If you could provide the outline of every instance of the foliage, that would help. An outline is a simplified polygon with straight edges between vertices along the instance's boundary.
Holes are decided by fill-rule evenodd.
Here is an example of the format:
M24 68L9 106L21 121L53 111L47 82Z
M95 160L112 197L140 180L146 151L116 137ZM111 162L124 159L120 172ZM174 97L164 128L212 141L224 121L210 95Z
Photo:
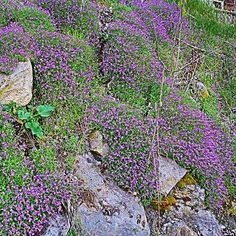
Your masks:
M39 138L42 138L43 136L43 130L39 123L38 119L41 117L44 118L48 118L55 109L53 106L49 105L40 105L34 109L34 108L18 107L16 109L16 105L14 102L9 105L5 105L4 108L5 111L11 112L15 115L16 115L18 119L17 121L20 123L26 127L24 128L30 129L33 135L35 135ZM37 112L35 115L33 112L35 109Z
M216 17L218 16L222 13L217 14L217 10L215 9L207 3L203 1L199 0L189 0L183 5L182 5L189 14L193 15L200 29L203 29L207 32L213 35L216 35L227 38L234 38L236 34L236 29L235 25L226 23L221 21L220 17ZM181 4L181 0L168 0L172 2L178 2L176 3Z
M68 200L72 200L77 194L79 184L70 180L70 177L62 173L57 173L56 162L56 155L55 150L42 147L27 156L28 143L22 138L16 137L16 130L14 126L14 118L0 106L0 166L0 178L1 182L0 189L0 235L34 235L42 231L47 223L49 218L55 214L63 211L62 203ZM47 154L46 156L41 154Z
M235 196L235 168L234 133L229 124L227 133L221 123L223 114L231 120L234 103L234 93L232 89L235 84L235 56L229 41L226 47L222 42L229 36L234 36L233 27L219 24L211 11L206 12L198 1L189 1L184 10L180 9L177 4L162 0L140 1L108 1L46 0L32 1L0 0L0 71L7 74L13 72L18 62L30 59L33 65L34 79L33 99L28 108L11 108L13 114L7 113L0 108L0 211L0 235L29 235L39 234L52 216L62 211L63 202L72 200L79 190L79 182L70 176L77 162L77 154L85 152L86 138L93 130L101 130L110 147L110 154L103 159L103 166L112 177L122 188L137 192L147 206L156 195L159 187L156 177L158 171L157 150L162 155L174 159L181 165L190 170L199 183L207 189L208 197L212 207L220 207L230 197ZM182 98L183 92L172 86L173 78L173 50L177 48L179 31L181 36L180 64L188 63L191 50L185 46L192 43L202 48L205 53L205 60L199 67L196 74L209 90L210 96L204 100L193 97L188 90ZM110 23L103 29L100 23L106 20L102 14L108 5L112 7ZM36 139L26 133L16 118L41 138L44 130L43 139ZM182 16L193 13L198 27L192 26L193 21ZM162 107L158 106L161 94L163 99ZM168 199L169 205L174 205L174 199ZM47 118L47 122L41 122L41 118ZM157 127L159 132L157 139L155 131ZM40 104L52 104L47 107Z
M152 137L153 127L148 124L150 123L154 123L154 121L146 119L135 111L129 110L127 106L120 104L108 97L102 99L97 102L87 110L87 115L86 124L91 125L91 129L101 130L104 135L104 137L111 149L109 155L103 160L103 164L108 168L109 173L118 184L122 187L134 191L138 191L144 203L149 202L156 193L158 189L155 182L155 176L153 168L153 160L150 156L150 153L155 153L155 148L152 147Z

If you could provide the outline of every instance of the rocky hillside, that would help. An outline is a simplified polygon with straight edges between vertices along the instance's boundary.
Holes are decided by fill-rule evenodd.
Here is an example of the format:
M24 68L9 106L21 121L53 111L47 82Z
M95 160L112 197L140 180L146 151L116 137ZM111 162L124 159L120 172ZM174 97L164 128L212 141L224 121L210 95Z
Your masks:
M151 235L176 236L207 236L236 235L236 168L235 142L236 76L236 26L219 21L215 14L215 10L202 1L162 0L133 1L123 0L0 0L0 236L29 236L33 235L58 236L147 236Z

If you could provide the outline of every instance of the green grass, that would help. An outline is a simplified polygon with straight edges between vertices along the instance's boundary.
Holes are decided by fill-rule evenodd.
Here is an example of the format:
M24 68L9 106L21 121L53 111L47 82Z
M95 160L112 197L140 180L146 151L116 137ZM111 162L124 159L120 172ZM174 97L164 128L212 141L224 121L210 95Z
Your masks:
M194 17L197 24L200 29L204 29L205 30L209 33L213 35L228 38L228 37L232 38L236 38L236 25L229 24L222 22L219 21L217 15L217 10L209 5L203 1L199 0L187 0L187 2L184 6L185 12L186 12ZM171 2L175 2L180 5L182 1L180 0L168 0Z

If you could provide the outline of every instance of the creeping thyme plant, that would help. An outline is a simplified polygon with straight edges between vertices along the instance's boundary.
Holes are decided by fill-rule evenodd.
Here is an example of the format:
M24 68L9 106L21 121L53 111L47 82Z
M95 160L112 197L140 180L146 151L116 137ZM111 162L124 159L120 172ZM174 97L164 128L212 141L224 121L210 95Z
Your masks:
M0 0L0 73L11 74L19 62L31 60L34 74L33 99L27 107L5 109L0 105L0 235L37 235L47 228L50 218L65 210L64 203L78 199L80 183L73 175L77 154L85 152L86 137L94 130L101 130L105 140L110 146L110 153L102 159L102 165L117 184L124 189L137 192L146 206L158 192L160 186L157 181L158 167L157 152L167 158L171 158L192 172L207 192L208 201L212 208L219 208L235 195L235 152L233 148L235 140L232 123L222 122L221 117L235 119L230 109L234 103L232 97L236 94L229 89L236 85L232 75L235 56L228 49L222 49L229 57L230 62L221 58L214 60L211 55L207 55L205 64L199 66L197 73L210 89L211 97L204 101L193 98L173 85L173 46L179 45L177 32L181 32L181 39L185 46L195 41L202 47L207 41L207 37L196 37L203 34L186 19L177 4L162 0L138 1L127 1L33 0ZM223 77L218 70L215 81L205 71L209 72L209 64L215 72L223 65L230 77L229 85L222 82ZM109 23L104 30L99 22L107 21L101 12L108 7L112 7ZM191 50L183 48L178 63L186 64ZM159 115L156 117L160 95L163 99ZM153 139L154 130L158 126L159 136ZM223 86L218 95L214 87L219 85ZM205 51L212 45L206 45Z

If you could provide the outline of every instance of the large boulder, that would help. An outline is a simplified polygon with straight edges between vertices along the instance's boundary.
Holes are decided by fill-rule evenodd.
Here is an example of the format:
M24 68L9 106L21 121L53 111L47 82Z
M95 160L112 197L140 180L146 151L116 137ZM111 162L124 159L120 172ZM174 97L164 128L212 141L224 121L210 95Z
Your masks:
M112 236L150 236L150 230L147 221L144 209L138 198L135 197L122 190L111 181L102 176L92 155L82 155L78 157L79 165L77 175L83 182L83 190L81 196L81 204L78 206L75 220L80 222L79 226L81 235Z
M32 97L33 72L31 63L29 60L25 62L19 62L15 70L12 74L8 75L4 74L0 72L0 103L4 104L8 104L12 102L13 101L15 101L17 105L23 106L27 105L30 101Z

